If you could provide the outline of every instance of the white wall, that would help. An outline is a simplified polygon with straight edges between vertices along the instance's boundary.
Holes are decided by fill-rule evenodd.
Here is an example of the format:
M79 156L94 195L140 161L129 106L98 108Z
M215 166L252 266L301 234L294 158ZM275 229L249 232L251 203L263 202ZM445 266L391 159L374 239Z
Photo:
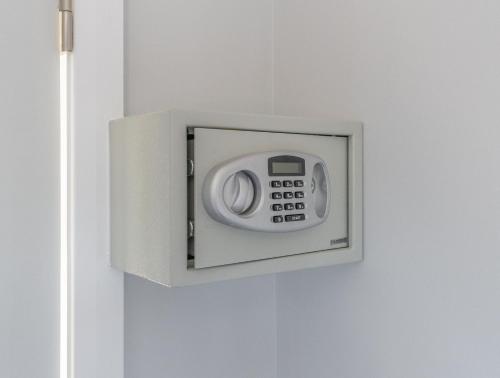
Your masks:
M398 1L276 0L276 64L275 69L276 113L361 120L365 122L365 233L366 259L363 263L281 275L277 279L278 315L279 377L349 378L500 377L500 147L500 74L500 5L499 1L429 0Z
M19 2L0 2L0 225L0 378L23 378L28 377L51 378L59 376L59 289L59 133L58 124L59 56L57 46L57 7L53 0L30 0ZM20 16L24 27L19 27Z
M270 112L272 104L272 4L270 0L217 0L167 0L126 0L125 40L126 58L126 112L131 114L175 108L245 112Z
M72 337L74 378L123 378L124 360L124 281L122 273L112 268L109 263L109 167L107 163L109 152L108 121L123 116L123 84L124 78L123 63L123 0L75 0L74 4L75 26L75 47L71 60L71 75L72 97L71 105L72 121L70 127L72 136L70 169L72 173L71 245L73 325L74 329Z
M125 370L127 378L154 378L158 377L193 378L197 377L222 378L276 378L276 339L274 277L270 276L171 289L129 275L126 279L125 296Z
M126 1L126 109L131 114L174 107L271 113L273 100L278 114L330 117L365 121L365 259L364 263L278 275L275 299L273 277L262 277L172 290L129 276L126 280L126 377L274 377L277 362L279 378L495 377L500 375L500 300L500 232L500 156L499 141L500 55L500 4L496 1L431 0L397 1L284 0L232 1ZM278 345L275 339L274 300L277 304Z
M179 108L252 112L270 112L272 105L272 9L270 0L222 0L217 2L204 0L187 1L127 0L126 5L125 36L125 57L126 113L130 115L162 109ZM275 276L260 277L185 288L170 289L128 275L125 282L125 373L127 378L191 378L195 377L214 378L256 377L263 378L276 377Z

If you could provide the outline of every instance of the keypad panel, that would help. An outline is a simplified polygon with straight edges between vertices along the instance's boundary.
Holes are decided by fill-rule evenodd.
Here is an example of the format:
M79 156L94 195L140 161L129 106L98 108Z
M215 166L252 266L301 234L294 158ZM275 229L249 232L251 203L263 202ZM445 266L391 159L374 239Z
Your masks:
M272 189L271 196L271 209L276 214L271 217L271 222L276 223L281 223L302 221L306 220L306 215L303 213L290 213L299 210L305 210L306 206L304 199L305 195L304 190L305 185L304 180L294 180L284 179L282 180L270 180L269 185Z

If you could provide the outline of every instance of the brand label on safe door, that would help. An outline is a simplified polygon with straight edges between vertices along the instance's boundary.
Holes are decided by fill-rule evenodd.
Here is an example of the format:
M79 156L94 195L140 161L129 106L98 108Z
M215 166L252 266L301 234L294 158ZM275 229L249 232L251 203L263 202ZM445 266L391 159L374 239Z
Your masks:
M224 224L242 229L269 232L286 232L309 228L324 222L328 218L331 187L327 167L323 160L317 156L301 152L287 151L270 151L270 152L251 154L233 158L213 168L206 177L203 186L203 205L212 218Z

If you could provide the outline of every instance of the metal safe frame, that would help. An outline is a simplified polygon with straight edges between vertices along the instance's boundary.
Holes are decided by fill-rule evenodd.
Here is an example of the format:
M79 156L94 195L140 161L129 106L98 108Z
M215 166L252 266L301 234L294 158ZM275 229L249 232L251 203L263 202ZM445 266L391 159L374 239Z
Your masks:
M115 268L167 286L180 286L234 278L360 261L363 256L363 162L362 151L363 141L362 124L354 122L335 122L327 120L265 115L220 113L173 110L110 121L111 263ZM190 237L196 224L191 223L189 217L193 210L189 198L192 194L188 177L194 169L189 156L193 128L203 128L248 131L264 131L278 133L346 137L347 142L347 241L344 246L313 252L295 254L196 269L193 260L193 243Z

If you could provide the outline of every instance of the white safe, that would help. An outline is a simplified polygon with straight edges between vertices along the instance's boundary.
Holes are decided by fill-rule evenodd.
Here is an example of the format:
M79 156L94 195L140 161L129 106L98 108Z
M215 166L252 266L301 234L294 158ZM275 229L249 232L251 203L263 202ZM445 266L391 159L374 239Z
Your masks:
M362 126L358 123L276 116L185 111L175 110L110 121L111 182L111 262L116 268L168 286L179 286L226 279L360 261L363 249Z

